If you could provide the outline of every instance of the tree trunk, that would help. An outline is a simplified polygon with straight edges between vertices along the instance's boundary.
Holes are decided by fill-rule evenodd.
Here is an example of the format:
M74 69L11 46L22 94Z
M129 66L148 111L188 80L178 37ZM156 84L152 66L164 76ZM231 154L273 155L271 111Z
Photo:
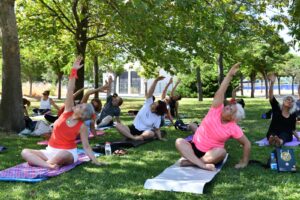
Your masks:
M244 78L242 74L240 77L240 80L241 92L241 96L244 96L243 87L243 80Z
M251 98L254 98L255 90L255 86L256 74L257 73L253 72L250 74L251 88Z
M98 57L96 54L94 57L93 63L94 61L94 88L98 88L99 86L99 68L98 61ZM99 94L97 91L94 95L94 98L97 99L99 98Z
M58 99L61 99L61 91L62 81L63 73L58 73L57 77L58 75Z
M278 86L278 94L281 95L280 82L280 76L277 76Z
M218 59L218 71L219 75L218 79L218 83L220 86L224 78L224 73L223 58L223 52L220 52Z
M83 60L82 61L83 67L79 69L77 73L78 75L78 79L76 80L75 87L75 92L80 89L84 87L84 71L85 65L84 67L85 59L86 49L88 41L87 36L87 32L89 28L88 23L89 25L89 19L90 18L86 17L82 20L81 20L77 27L75 35L76 47L77 55L78 55L82 56ZM88 9L87 5L83 5L80 9L81 9L80 16L87 16L88 14ZM76 98L76 100L81 100L83 96L83 93L80 93Z
M203 94L202 87L201 74L201 70L199 66L196 68L197 79L197 83L198 95L198 101L203 101Z
M32 96L32 92L33 84L32 78L29 78L29 85L30 83L29 87L30 85L29 95Z
M264 70L263 75L265 83L265 96L267 100L268 98L268 88L269 88L268 84L268 80L266 72Z
M2 33L2 52L3 56L2 79L2 97L0 107L0 127L6 131L14 131L18 132L25 128L22 100L21 70L20 69L20 55L18 35L14 6L16 2L13 0L0 0L0 26Z
M292 76L292 95L294 95L294 86L295 76Z

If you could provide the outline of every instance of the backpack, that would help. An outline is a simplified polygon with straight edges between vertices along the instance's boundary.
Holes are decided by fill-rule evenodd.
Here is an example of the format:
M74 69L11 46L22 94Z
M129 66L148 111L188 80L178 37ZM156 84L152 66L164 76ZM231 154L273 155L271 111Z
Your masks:
M52 130L51 126L50 126L43 121L38 121L36 124L35 128L32 133L32 135L37 136L39 136L47 133L51 133L52 131Z

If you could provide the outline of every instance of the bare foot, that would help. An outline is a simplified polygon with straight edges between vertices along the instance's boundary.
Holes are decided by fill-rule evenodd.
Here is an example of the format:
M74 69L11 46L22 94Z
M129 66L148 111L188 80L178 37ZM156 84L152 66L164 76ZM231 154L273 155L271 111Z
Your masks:
M49 162L49 169L54 170L60 169L59 168L60 166L56 164L50 164Z
M269 140L269 145L273 145L271 146L275 145L275 139L273 135L270 135Z
M283 143L283 140L281 139L277 136L275 136L274 139L275 143L274 141L276 147L280 147Z
M194 164L188 160L187 159L183 159L179 161L180 166L183 167L191 166L195 166L195 164Z
M135 135L134 140L144 140L143 136L139 135L141 136L136 136Z
M205 164L205 167L202 168L210 171L216 171L215 165L213 164Z

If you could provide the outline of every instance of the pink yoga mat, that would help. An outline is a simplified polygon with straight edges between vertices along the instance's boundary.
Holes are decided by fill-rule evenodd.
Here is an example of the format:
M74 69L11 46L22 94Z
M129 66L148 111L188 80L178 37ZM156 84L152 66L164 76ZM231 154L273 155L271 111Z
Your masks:
M44 141L37 142L38 146L39 145L47 146L48 144L48 140L44 140ZM97 130L97 132L96 130L97 136L101 136L105 134L105 132L101 130ZM82 141L79 139L78 138L75 142L77 143L75 144L78 144ZM90 133L89 138L93 138L94 136L94 135Z

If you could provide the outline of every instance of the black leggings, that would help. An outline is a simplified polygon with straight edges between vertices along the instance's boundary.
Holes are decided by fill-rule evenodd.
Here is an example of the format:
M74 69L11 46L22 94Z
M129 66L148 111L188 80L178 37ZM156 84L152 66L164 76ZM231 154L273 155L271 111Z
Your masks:
M293 134L284 132L281 132L277 133L273 134L275 133L268 133L267 138L269 141L269 137L272 136L270 135L277 136L281 139L283 140L283 144L287 142L291 142L293 139Z

